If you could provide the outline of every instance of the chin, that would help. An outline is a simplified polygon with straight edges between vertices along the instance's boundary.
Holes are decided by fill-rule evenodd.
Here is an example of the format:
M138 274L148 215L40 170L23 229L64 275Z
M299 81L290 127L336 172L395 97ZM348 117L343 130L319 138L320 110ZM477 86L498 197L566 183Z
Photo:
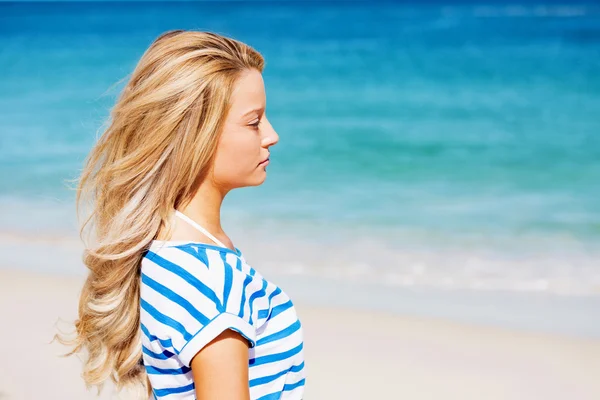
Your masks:
M258 186L262 184L266 179L266 175L264 176L258 180L256 181L255 182L252 186Z
M266 178L266 174L261 175L263 176L253 177L253 179L249 179L242 184L236 187L252 187L259 186L265 182Z

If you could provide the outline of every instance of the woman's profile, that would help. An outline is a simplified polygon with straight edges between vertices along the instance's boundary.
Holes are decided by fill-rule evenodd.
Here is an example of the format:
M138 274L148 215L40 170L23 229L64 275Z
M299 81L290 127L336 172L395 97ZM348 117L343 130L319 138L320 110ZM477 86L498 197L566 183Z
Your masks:
M143 393L139 398L223 400L266 399L302 399L305 381L303 331L294 306L287 294L249 265L221 227L221 205L226 194L236 188L263 184L271 148L280 139L266 117L266 99L263 78L264 58L245 43L210 32L175 30L160 34L142 56L112 110L109 123L88 156L77 187L77 212L86 206L91 210L80 229L92 235L86 239L83 261L90 270L79 298L79 313L72 340L57 334L58 340L73 347L69 354L86 351L82 375L87 385L101 387L109 378L119 387L139 387Z

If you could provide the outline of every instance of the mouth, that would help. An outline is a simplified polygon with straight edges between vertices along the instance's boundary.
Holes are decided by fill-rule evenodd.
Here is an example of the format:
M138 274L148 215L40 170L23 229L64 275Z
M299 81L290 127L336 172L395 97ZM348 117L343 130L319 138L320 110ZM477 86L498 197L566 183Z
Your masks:
M268 164L270 159L271 158L266 158L266 159L259 163L259 166Z

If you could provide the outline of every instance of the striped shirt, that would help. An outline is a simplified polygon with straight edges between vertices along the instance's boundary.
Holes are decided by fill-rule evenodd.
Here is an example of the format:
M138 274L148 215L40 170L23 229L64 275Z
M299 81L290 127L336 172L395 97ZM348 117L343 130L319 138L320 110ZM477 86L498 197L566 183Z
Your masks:
M305 377L302 327L291 299L279 288L246 263L240 250L194 242L170 241L153 241L141 260L141 288L140 309L143 361L151 383L154 398L169 400L195 399L195 389L190 363L195 354L225 329L235 330L249 341L249 387L251 400L271 400L275 399L298 400L303 398Z

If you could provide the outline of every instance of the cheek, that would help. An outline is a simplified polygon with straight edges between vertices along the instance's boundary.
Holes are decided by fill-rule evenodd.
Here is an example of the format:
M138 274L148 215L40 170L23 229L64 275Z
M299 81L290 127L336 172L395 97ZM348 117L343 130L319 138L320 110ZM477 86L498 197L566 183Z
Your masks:
M222 181L233 181L253 172L256 168L260 158L260 144L253 136L246 136L240 134L235 137L227 138L220 143L216 154L214 171L216 180ZM247 134L251 135L251 131Z

